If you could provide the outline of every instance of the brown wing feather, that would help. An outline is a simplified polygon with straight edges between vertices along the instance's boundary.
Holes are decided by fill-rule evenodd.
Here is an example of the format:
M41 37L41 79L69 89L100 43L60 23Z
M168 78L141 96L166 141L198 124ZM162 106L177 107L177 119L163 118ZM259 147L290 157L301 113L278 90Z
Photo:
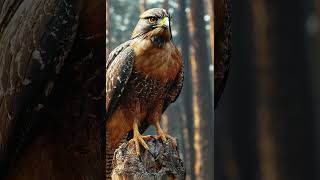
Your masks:
M129 47L129 46L131 42L131 40L130 40L128 41L127 41L123 43L117 47L110 53L106 62L106 68L108 69L111 63L112 62L113 62L116 57L126 48Z
M107 61L106 68L106 120L108 120L116 106L117 106L118 101L131 74L135 57L133 48L129 47L130 42L129 41L119 46L111 52Z
M179 95L182 89L183 85L184 75L183 66L182 66L179 72L176 77L174 82L173 82L171 87L169 91L168 92L165 102L164 101L163 112L164 112L169 105L170 104L174 102L175 102Z

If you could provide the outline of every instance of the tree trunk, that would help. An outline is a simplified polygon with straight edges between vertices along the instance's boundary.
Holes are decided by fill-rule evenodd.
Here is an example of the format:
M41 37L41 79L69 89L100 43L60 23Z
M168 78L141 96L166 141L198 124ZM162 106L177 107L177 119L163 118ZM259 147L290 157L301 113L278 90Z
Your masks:
M194 168L195 162L194 153L195 155L193 144L194 146L194 140L193 111L192 106L193 108L192 95L192 87L191 64L189 54L190 56L189 46L190 42L189 33L189 28L187 24L188 20L185 9L186 9L186 0L178 0L178 5L179 27L180 39L179 39L181 50L182 55L184 60L184 68L185 74L184 85L182 90L181 95L184 107L185 116L183 120L184 141L186 149L185 150L185 161L187 172L187 178L195 179L194 172Z
M169 138L167 142L163 144L162 141L154 137L150 138L152 139L145 141L150 149L149 151L142 150L139 158L136 154L136 150L134 144L126 143L122 144L114 153L113 164L114 168L112 174L112 180L123 180L127 179L134 180L166 179L170 179L185 180L185 169L182 161L180 158L176 140Z
M148 0L140 0L140 13L143 13L146 9L146 1Z
M163 5L163 9L167 10L168 12L169 8L169 0L164 0Z
M191 60L192 67L193 95L193 101L194 103L193 108L195 136L195 146L196 156L195 171L197 179L209 179L213 177L213 143L209 142L209 139L213 137L213 110L211 90L209 74L209 61L207 48L206 43L206 37L205 24L204 19L198 17L204 17L204 10L203 1L191 0L191 24L194 31L192 35L192 44L194 52L194 55Z
M284 179L279 176L277 164L277 158L275 144L275 140L273 136L272 120L274 119L273 111L271 101L272 97L276 94L274 93L275 88L273 83L275 78L274 75L275 73L273 69L272 52L270 46L270 39L267 34L271 31L270 24L272 24L270 17L267 12L270 12L271 9L269 9L265 0L252 0L253 25L254 33L255 46L256 72L256 76L258 80L256 89L257 93L256 103L257 113L257 124L258 132L257 136L258 148L258 154L260 161L261 172L260 177L261 180L279 180Z
M215 56L214 57L215 42L214 44L215 40L214 41L215 33L215 16L214 12L215 12L214 10L215 2L220 1L222 0L208 0L208 13L210 17L210 24L209 22L210 26L209 34L210 40L210 48L212 49L211 52L211 60L212 60L211 64L214 64L214 58Z

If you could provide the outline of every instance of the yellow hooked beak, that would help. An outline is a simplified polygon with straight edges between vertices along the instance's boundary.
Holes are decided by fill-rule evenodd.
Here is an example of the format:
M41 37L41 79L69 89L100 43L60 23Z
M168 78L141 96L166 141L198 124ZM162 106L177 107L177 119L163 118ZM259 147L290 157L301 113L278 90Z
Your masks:
M163 19L157 20L161 22L158 22L159 25L157 26L167 28L169 27L169 24L170 22L168 17L164 17Z

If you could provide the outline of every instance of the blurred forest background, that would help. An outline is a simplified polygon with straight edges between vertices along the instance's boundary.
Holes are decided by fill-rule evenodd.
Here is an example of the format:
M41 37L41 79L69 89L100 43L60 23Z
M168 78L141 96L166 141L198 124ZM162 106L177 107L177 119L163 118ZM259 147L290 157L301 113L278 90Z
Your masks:
M320 142L320 76L319 72L320 62L320 2L316 0L309 0L301 1L297 0L287 1L248 0L240 1L232 0L232 13L233 49L231 72L219 107L215 112L215 179L268 180L320 180L319 152Z
M239 1L231 0L232 16L233 44L231 70L224 94L213 118L213 91L212 38L212 9L213 0L129 0L109 0L109 15L107 19L107 43L110 50L128 39L136 23L139 13L145 9L156 7L162 7L169 10L172 15L173 39L183 53L186 67L186 77L184 89L178 101L168 109L162 121L163 125L168 132L179 139L181 149L187 170L187 179L211 179L214 171L214 178L220 180L290 180L320 179L319 133L320 125L320 77L319 71L320 59L320 4L318 0L269 1L263 0ZM147 134L152 134L153 130L148 130ZM200 38L200 46L193 46L198 43ZM199 75L202 79L199 83Z

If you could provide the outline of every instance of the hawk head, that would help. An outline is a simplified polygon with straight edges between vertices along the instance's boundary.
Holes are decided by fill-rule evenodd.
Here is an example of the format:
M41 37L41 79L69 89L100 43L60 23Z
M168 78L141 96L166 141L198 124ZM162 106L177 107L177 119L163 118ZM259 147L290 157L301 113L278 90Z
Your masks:
M165 10L160 8L154 8L148 10L144 12L139 16L139 20L132 34L131 39L141 37L146 39L150 39L153 43L153 44L161 46L161 44L171 41L172 37L171 30L170 18L170 14Z

